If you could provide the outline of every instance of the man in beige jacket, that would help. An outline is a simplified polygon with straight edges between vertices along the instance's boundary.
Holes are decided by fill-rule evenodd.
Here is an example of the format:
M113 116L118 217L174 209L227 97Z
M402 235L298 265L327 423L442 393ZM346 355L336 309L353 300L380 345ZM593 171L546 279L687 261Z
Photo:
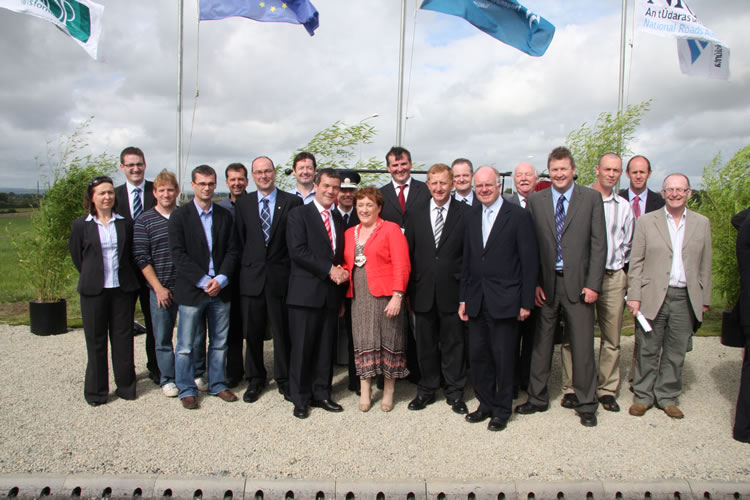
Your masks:
M682 174L671 174L663 181L662 194L666 202L665 208L648 213L638 219L632 248L628 278L628 308L636 317L641 313L652 330L646 333L640 319L636 319L637 359L633 385L634 401L629 410L631 415L641 416L654 404L672 418L683 418L683 414L677 405L677 399L682 390L682 370L689 340L711 302L711 233L708 219L686 208L687 201L692 193L688 178Z

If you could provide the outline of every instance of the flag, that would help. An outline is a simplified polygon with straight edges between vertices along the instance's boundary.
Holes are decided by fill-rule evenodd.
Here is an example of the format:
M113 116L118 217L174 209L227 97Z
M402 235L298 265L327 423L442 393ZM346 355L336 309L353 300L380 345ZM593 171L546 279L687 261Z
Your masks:
M639 30L665 37L690 38L723 44L716 34L702 24L688 6L685 0L638 0L638 13L636 17L636 22L639 26Z
M74 39L92 58L97 59L97 53L99 38L101 33L102 17L104 7L90 0L0 0L0 7L21 13L32 15L48 21L54 24L62 31Z
M729 79L729 58L730 52L728 48L716 43L693 39L678 39L678 56L682 73L692 76L699 76L703 77L727 80Z
M502 42L533 56L542 56L546 51L554 36L555 28L550 22L540 16L529 11L515 0L423 0L421 8L453 15L463 18L479 29Z
M285 22L295 24L302 24L310 35L312 36L319 25L318 12L309 0L200 0L200 20L217 20L229 17L243 17L264 22Z

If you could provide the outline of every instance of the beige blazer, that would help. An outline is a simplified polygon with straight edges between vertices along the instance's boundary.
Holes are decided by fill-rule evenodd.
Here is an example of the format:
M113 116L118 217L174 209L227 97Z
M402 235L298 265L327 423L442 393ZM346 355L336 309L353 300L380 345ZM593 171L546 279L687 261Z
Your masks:
M641 216L637 221L630 261L628 276L627 299L640 301L640 310L648 320L654 320L662 305L668 289L673 253L665 209L659 209ZM702 322L703 306L711 304L711 272L712 246L709 220L704 216L687 209L685 233L683 241L682 255L687 281L687 289L691 306L697 320Z

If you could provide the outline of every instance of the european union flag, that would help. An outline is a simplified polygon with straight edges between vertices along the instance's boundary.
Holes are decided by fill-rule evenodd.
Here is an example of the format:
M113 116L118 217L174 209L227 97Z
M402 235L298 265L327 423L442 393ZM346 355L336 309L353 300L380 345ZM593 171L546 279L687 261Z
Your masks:
M302 24L311 36L319 25L318 12L309 0L200 0L200 20L217 20L229 17L243 17L264 22L285 22L295 24Z
M532 56L540 56L545 53L554 36L555 28L550 22L540 16L529 11L516 0L424 0L420 8L449 14L464 18L474 26L495 38Z

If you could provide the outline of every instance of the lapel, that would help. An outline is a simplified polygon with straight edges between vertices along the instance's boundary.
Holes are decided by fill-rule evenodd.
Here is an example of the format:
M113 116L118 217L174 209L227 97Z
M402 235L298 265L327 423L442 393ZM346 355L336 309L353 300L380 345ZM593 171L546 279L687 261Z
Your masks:
M444 225L439 242L436 249L439 250L443 246L455 225L460 214L461 207L458 206L459 202L452 198L447 215L444 221ZM428 227L431 227L428 213Z
M659 216L655 220L655 226L657 231L663 239L670 250L673 250L667 222L666 214L663 210L659 212Z
M696 227L694 214L686 208L685 230L682 247L683 261L685 260L685 253L684 251L687 246L688 242L692 239L696 231Z
M316 205L312 202L311 202L304 206L309 207L309 217L313 219L312 224L313 231L317 232L320 239L328 244L329 255L333 257L333 248L332 250L330 239L326 230L322 215L318 210ZM333 216L329 220L329 224L334 224ZM337 237L339 232L337 231Z
M382 193L384 196L384 202L389 204L395 210L401 215L401 208L398 199L396 191L391 180L382 188Z
M102 251L101 242L99 236L98 230L98 226L95 220L87 221L85 226L87 231L86 238L92 244L92 248L95 248L101 261ZM119 240L119 234L118 236L118 242Z
M274 207L270 207L271 210L274 210L272 217L271 225L269 235L269 243L274 236L280 224L281 214L284 213L288 198L282 195L280 190L277 189L276 203ZM256 207L258 202L256 198ZM262 231L262 225L261 227L261 233Z
M419 188L417 187L419 183L415 178L411 178L408 195L405 206L404 213L405 213L417 203L417 197L419 193ZM400 210L400 204L399 207Z
M503 202L491 229L487 241L487 243L484 247L484 252L490 247L492 243L498 236L502 231L509 219L509 215L510 209L506 204L506 202ZM481 216L480 218L480 235L481 233Z
M124 249L126 241L125 242L126 237L125 220L117 220L116 218L115 223L117 238L118 261L124 254Z
M568 200L569 204L565 217L564 225L561 234L565 234L571 222L576 215L579 210L579 208L583 203L582 197L583 197L582 189L576 184L574 185L570 200ZM553 222L554 220L554 212L553 214Z
M208 259L209 257L208 245L201 220L194 202L190 201L185 207L187 207L188 215L188 224L198 232L195 236L194 241L197 241L197 243L200 248L202 254ZM194 242L185 241L186 245L190 245ZM214 234L213 232L214 226L212 223L212 238ZM206 265L208 265L208 260L205 261Z
M554 239L556 239L556 232L554 220L555 214L554 216L555 208L552 196L552 191L553 187L550 187L539 192L537 195L540 199L539 206L542 207L542 217L547 224L550 232Z

